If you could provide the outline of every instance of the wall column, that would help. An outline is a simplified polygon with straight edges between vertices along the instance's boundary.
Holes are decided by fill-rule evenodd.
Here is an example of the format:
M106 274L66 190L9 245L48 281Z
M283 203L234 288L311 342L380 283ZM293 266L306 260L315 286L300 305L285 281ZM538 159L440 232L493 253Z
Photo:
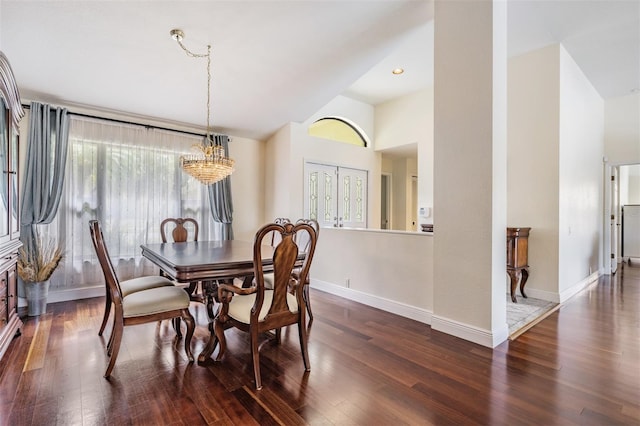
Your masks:
M432 328L490 347L494 347L508 338L506 319L506 122L507 54L506 50L507 4L504 0L481 0L457 1L435 0L434 115L434 301Z

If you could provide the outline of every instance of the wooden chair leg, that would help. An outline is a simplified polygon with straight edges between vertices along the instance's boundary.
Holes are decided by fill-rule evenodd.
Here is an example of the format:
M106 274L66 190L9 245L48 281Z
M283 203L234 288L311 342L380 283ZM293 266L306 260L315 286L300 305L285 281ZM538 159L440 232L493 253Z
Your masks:
M110 313L112 303L109 291L107 290L105 300L105 305L104 314L101 326L97 335L102 336L108 320Z
M116 332L116 322L114 317L114 322L112 328L110 337L107 346L107 355L111 357L113 345Z
M110 356L109 362L104 376L105 378L109 378L114 367L119 351L121 343L124 325L121 315L114 319L115 325L113 333L113 341L110 348L111 353L109 354Z
M302 320L298 324L299 337L300 341L300 345L303 358L304 365L305 367L305 371L310 371L310 364L307 347L307 338L308 340L306 328Z
M303 291L303 297L309 317L310 322L313 321L313 316L310 304L309 285L307 282L304 286Z
M251 338L251 351L255 382L256 386L256 390L261 390L262 388L260 369L259 352L258 335L256 330L252 329L250 332Z
M172 323L174 329L178 338L179 339L183 338L181 330L180 317L175 317L177 318L173 318Z

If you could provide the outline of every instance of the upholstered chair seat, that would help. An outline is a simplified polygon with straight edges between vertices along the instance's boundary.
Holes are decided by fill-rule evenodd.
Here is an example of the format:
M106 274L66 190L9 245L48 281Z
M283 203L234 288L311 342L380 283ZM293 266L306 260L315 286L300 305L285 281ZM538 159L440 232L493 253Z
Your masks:
M189 295L181 288L173 286L166 286L135 292L123 297L123 316L126 318L150 315L161 312L185 309L189 308L190 300Z
M120 281L120 286L122 293L122 298L133 293L160 287L174 287L174 283L165 277L159 276L146 276L137 278ZM106 287L105 308L103 316L103 320L98 335L102 336L110 315L111 309L113 302L111 297L111 293L108 287Z
M168 279L164 277L158 276L143 276L145 277L134 278L129 280L125 280L120 282L123 298L133 293L154 288L162 287L166 287L168 286L173 287L174 283Z
M245 324L250 324L250 318L251 310L255 303L256 293L245 295L237 295L230 301L228 311L229 316L234 319ZM264 301L258 317L258 321L263 321L266 317L272 304L273 296L274 292L271 290L266 290L264 294ZM295 296L289 293L287 296L287 304L290 312L297 313L298 309L297 300Z

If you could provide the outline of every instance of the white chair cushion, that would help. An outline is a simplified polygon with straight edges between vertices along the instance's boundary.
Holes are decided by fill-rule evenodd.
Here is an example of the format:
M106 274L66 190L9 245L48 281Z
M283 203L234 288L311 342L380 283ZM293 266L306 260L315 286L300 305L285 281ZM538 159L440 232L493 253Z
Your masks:
M120 285L123 297L136 292L149 289L154 288L169 286L174 286L173 282L166 278L161 276L143 276L145 277L134 278L129 280L121 281Z
M180 309L188 308L190 303L189 295L183 289L173 286L164 286L140 291L130 294L123 298L123 310L125 318L140 316Z
M250 313L255 301L256 293L248 295L234 295L229 305L228 311L228 315L232 318L243 323L250 324ZM274 291L270 290L265 291L264 300L258 319L262 321L267 315L271 305ZM287 301L290 311L294 313L298 311L297 297L287 292Z

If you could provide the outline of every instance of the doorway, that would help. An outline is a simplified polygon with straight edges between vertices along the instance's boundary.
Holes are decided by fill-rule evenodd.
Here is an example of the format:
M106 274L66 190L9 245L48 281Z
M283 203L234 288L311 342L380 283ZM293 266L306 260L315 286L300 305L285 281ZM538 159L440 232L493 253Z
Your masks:
M418 176L412 176L411 179L411 227L410 231L418 231Z
M385 173L381 173L381 220L380 229L391 229L391 205L392 207L391 198L391 183L392 175Z
M610 221L611 243L611 250L610 273L615 274L617 270L618 258L619 257L618 250L619 245L618 242L619 234L618 229L620 225L619 214L620 207L618 182L619 178L618 167L613 167L611 171L611 208Z

